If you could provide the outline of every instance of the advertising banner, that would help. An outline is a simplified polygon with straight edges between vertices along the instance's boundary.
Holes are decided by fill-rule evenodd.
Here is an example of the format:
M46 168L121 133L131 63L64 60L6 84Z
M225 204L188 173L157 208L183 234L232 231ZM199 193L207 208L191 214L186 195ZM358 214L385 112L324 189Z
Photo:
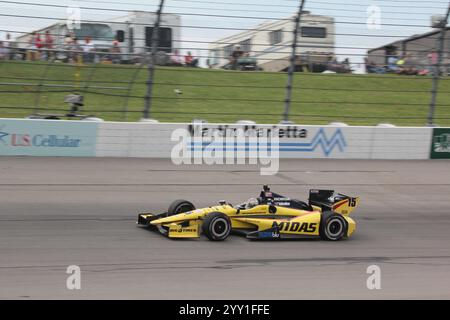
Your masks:
M450 128L434 128L432 138L431 148L431 152L430 159L450 159Z
M47 156L81 156L86 157L95 156L96 152L96 148L97 130L98 124L94 122L70 121L46 120L10 119L0 119L0 156L6 155Z

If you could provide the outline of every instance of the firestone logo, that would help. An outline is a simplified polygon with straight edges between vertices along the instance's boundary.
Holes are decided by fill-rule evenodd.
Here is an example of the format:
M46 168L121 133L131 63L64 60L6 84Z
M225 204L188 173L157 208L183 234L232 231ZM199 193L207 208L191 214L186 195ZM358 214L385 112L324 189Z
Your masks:
M53 147L72 148L76 148L80 147L81 139L74 139L66 135L62 137L58 137L57 135L45 135L39 134L33 135L26 133L9 133L0 131L0 145L8 146L13 147Z

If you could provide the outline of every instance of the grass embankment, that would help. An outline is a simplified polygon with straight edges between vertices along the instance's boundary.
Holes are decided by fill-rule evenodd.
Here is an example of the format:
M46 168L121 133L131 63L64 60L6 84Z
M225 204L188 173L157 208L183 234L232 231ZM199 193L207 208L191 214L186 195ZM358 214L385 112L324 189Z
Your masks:
M55 85L78 85L79 89L89 91L84 93L86 105L82 113L95 115L106 120L123 121L134 121L141 118L144 104L143 97L146 93L147 70L131 66L82 66L56 64L48 67L43 62L0 62L0 113L0 117L24 117L34 112L38 99L41 113L63 112L68 110L62 99L69 92L53 92L63 90L71 92L72 88L34 86L38 84ZM295 73L290 120L303 124L326 124L332 121L341 121L354 125L373 125L384 122L400 125L414 125L421 126L425 124L430 100L431 78L388 75L357 75L307 74ZM204 119L210 122L234 122L241 119L253 120L259 123L277 123L282 119L287 75L283 73L245 72L179 68L157 68L155 75L154 97L151 116L163 122L188 122L194 119ZM450 126L450 80L444 79L440 83L435 122L442 126ZM131 97L126 104L126 98L119 96L128 93L130 80L136 75L136 82L130 89ZM182 90L183 95L176 95L175 88ZM21 83L21 85L4 85L7 83ZM39 100L36 93L41 90ZM4 91L18 91L10 94ZM92 88L98 85L105 88ZM92 79L98 83L88 82Z

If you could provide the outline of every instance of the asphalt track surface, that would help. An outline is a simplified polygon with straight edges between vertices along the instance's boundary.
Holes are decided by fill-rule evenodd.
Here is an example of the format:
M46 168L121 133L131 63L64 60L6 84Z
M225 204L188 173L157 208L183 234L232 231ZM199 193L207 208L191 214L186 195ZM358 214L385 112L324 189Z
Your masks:
M0 165L0 299L335 299L382 299L450 298L450 161L359 161L337 160L296 160L282 161L279 175L269 177L260 175L256 166L173 166L169 160L1 157ZM199 207L214 204L223 198L235 204L257 195L263 184L270 184L273 190L296 198L305 199L310 188L333 188L342 193L361 196L363 202L353 215L359 226L353 238L341 242L299 241L256 242L235 236L222 243L211 242L203 238L196 240L172 240L134 225L139 211L164 211L171 201L178 198L190 199ZM69 265L79 265L82 271L81 290L66 290L66 270ZM371 264L381 267L381 290L368 290L366 282L369 275L366 271Z

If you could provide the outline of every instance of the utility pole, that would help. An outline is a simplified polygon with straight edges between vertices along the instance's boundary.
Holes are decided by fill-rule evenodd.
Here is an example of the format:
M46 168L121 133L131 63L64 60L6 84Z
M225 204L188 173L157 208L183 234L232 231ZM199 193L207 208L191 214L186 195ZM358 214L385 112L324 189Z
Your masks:
M443 53L445 37L447 25L450 13L450 1L449 3L446 15L444 19L441 23L441 31L438 39L438 43L437 62L434 66L433 80L431 94L431 99L428 117L428 126L434 126L434 118L436 103L438 88L440 77L440 71L443 58Z
M161 17L164 4L165 0L160 0L159 8L157 12L157 15L152 34L151 58L149 62L148 69L149 74L147 84L147 93L145 97L145 103L143 115L143 119L149 119L152 103L153 87L155 68L156 56L159 45L159 29L161 21Z
M306 0L300 0L299 9L298 13L295 20L295 28L293 34L294 37L292 45L292 50L290 60L290 64L288 72L288 80L286 88L285 108L283 120L287 123L289 121L289 117L290 107L292 95L292 90L293 78L295 70L296 64L296 53L298 38L299 29L303 10Z

